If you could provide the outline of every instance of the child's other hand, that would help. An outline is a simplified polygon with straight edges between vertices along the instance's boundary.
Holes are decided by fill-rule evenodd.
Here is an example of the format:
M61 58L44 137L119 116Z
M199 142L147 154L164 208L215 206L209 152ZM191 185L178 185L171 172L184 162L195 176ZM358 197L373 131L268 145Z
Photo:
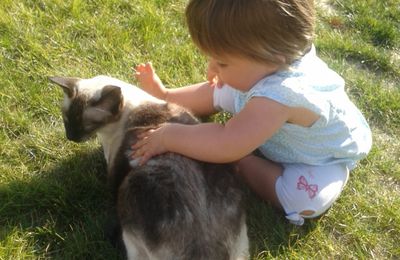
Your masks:
M148 93L160 99L165 100L166 98L167 93L167 89L165 88L157 74L156 74L151 62L147 62L146 64L142 63L138 65L133 69L135 78L138 80L140 87Z
M138 136L138 141L131 147L133 151L132 155L132 159L139 159L139 165L143 165L150 159L154 156L164 153L168 151L165 147L163 141L163 133L165 125L164 125L156 129L151 129L141 133Z
M220 88L222 87L224 83L218 78L217 74L213 72L208 68L207 71L207 80L210 86L212 87L216 87Z
M208 82L211 87L216 87L221 88L223 86L223 82L219 80L218 76L216 76L213 78L208 79Z

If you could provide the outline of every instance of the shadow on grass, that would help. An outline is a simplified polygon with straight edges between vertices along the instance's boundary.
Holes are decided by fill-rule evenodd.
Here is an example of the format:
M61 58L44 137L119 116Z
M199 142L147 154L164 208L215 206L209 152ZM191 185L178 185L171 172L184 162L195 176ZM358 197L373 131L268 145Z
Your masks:
M29 250L28 254L48 259L120 259L121 257L105 237L103 232L111 199L106 184L106 168L101 149L88 152L81 152L58 163L54 163L56 166L38 174L19 180L11 181L0 187L0 239L5 247L9 246L15 248L16 241L3 242L15 237L23 241L25 246L22 250Z
M106 184L106 167L101 149L80 152L60 162L54 163L54 167L35 175L19 180L11 181L0 187L0 242L16 238L25 242L23 249L40 258L53 259L122 259L122 255L117 251L105 237L104 230L111 203L110 193ZM251 252L254 258L266 256L278 256L282 253L282 249L293 245L299 237L313 229L313 224L308 224L299 228L288 223L281 212L277 212L248 191L247 220ZM15 240L8 243L2 242L4 247L8 245L16 250L22 250L15 245Z
M284 217L284 213L274 208L260 199L254 194L248 191L247 218L248 232L250 243L250 251L253 258L258 259L266 259L275 258L280 259L285 258L284 254L287 248L293 247L294 244L300 239L305 236L315 228L316 224L315 220L307 220L303 226L296 226L292 224Z

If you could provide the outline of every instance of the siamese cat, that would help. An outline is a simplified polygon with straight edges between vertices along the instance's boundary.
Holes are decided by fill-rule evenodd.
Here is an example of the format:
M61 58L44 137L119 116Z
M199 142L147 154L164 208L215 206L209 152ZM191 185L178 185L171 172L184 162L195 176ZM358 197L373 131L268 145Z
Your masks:
M67 138L72 141L81 142L96 134L101 142L107 164L107 178L115 198L116 218L128 259L144 260L148 259L177 260L181 259L202 260L248 259L248 236L243 201L243 192L231 164L214 164L201 162L173 153L167 153L152 158L145 165L139 166L137 161L130 159L130 148L137 140L139 132L166 122L175 122L187 124L195 124L199 122L191 113L181 107L158 100L135 86L107 76L99 76L89 79L50 77L51 81L62 87L65 94L62 109L64 124Z

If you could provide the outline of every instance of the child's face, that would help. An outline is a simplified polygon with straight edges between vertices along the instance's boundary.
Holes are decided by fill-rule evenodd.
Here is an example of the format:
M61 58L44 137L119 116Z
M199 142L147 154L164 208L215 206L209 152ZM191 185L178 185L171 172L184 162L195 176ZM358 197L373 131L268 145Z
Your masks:
M247 58L236 56L227 56L215 57L211 57L209 61L208 70L208 75L217 76L220 84L227 84L232 87L238 90L245 92L249 91L253 85L263 78L277 71L279 66L275 65L271 65L263 63L258 62Z

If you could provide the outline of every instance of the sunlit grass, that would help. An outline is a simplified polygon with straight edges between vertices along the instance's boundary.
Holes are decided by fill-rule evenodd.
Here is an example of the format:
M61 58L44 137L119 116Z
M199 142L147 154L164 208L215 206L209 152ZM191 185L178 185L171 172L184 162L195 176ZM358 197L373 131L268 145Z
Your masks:
M0 9L0 259L118 259L121 255L104 239L103 227L107 213L109 195L105 181L105 164L96 140L79 145L65 141L59 105L63 93L46 81L48 76L59 75L87 77L104 73L133 83L131 67L141 62L152 61L165 85L176 87L205 80L205 59L192 44L184 24L183 11L187 1L145 0L108 0L94 1L72 0L26 0L22 1L2 0ZM320 56L346 80L346 88L351 98L361 109L370 123L374 133L374 147L370 154L351 175L348 185L335 205L320 219L307 222L303 227L291 226L278 212L249 193L248 220L252 257L256 259L323 259L342 258L365 259L387 259L400 257L399 241L400 237L400 61L400 13L397 0L336 0L327 2L318 9L319 18L315 43ZM217 120L225 120L228 116L224 115Z

